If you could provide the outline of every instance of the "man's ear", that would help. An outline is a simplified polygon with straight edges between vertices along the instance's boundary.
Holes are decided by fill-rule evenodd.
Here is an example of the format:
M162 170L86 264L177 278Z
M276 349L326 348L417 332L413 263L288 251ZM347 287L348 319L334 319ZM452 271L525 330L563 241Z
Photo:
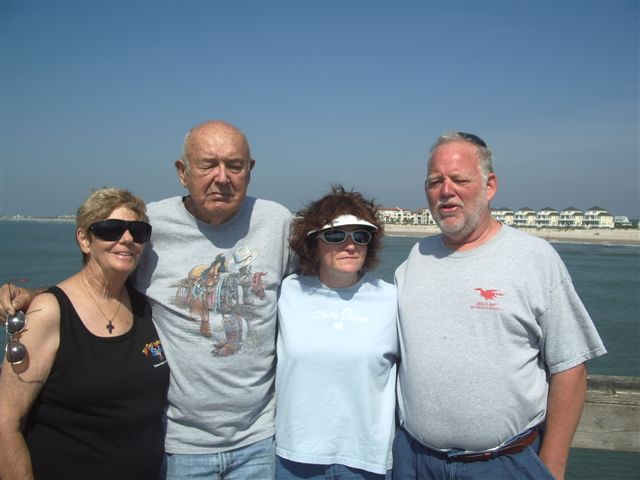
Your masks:
M183 161L184 160L179 159L177 160L176 160L174 164L180 181L182 186L185 187L187 186L186 176L187 178L186 170L186 166Z
M498 186L498 181L497 177L495 173L491 173L488 175L487 182L487 195L489 202L493 199L497 192Z

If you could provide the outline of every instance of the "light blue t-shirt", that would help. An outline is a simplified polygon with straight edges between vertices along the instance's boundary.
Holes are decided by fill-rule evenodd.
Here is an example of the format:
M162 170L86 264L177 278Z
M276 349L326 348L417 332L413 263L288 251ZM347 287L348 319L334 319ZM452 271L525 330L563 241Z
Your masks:
M279 456L295 462L317 464L340 464L380 474L391 468L391 446L394 430L396 364L398 349L396 320L397 312L397 298L395 286L365 274L359 282L348 288L331 289L323 285L317 277L293 275L284 279L278 304L279 328L277 347L276 400L276 449Z

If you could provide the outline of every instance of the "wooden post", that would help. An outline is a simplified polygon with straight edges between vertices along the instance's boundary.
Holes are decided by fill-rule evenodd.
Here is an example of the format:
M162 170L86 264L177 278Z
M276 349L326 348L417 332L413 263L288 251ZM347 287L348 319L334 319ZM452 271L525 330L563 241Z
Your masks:
M575 448L582 448L612 450L628 452L640 452L640 377L630 377L591 375L588 378L588 389L585 408L572 445Z

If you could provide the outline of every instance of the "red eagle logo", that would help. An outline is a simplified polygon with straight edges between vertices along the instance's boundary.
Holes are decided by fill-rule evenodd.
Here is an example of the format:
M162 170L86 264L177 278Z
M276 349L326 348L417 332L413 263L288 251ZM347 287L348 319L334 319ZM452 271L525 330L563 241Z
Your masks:
M497 298L495 297L502 296L503 296L503 294L497 290L493 289L487 290L481 289L483 288L475 288L474 290L479 292L479 293L484 299L489 300L493 300Z

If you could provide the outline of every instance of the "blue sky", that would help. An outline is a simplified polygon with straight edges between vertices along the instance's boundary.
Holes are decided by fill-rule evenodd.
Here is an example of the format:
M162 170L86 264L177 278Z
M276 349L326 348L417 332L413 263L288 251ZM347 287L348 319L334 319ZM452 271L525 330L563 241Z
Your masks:
M597 204L616 215L640 216L639 121L640 1L446 1L431 2L245 1L223 2L185 1L5 1L1 2L1 214L43 215L72 214L91 189L105 185L129 188L149 201L183 193L173 169L186 130L204 120L218 118L233 122L248 135L256 162L249 194L278 201L294 211L327 191L332 181L359 190L384 206L416 209L426 206L423 189L427 150L439 134L450 129L473 132L485 139L494 152L499 188L493 207L565 208L571 206L585 210Z

